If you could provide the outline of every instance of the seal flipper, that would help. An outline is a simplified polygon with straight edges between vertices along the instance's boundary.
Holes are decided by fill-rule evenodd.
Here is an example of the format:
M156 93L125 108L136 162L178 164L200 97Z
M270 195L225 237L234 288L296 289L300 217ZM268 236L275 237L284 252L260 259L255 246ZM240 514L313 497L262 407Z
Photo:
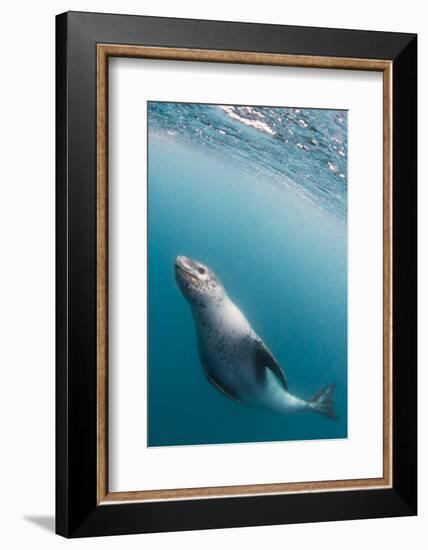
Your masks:
M255 355L255 359L256 365L261 375L263 376L263 369L268 367L281 383L285 390L288 390L288 386L285 375L281 367L275 359L271 353L266 347L262 341L257 343Z
M241 404L242 404L242 401L235 395L233 393L222 386L219 383L213 376L206 371L206 374L209 381L212 385L224 395L229 398Z
M333 401L333 395L335 390L336 384L331 384L318 392L308 400L311 409L328 418L332 420L339 420L334 410Z

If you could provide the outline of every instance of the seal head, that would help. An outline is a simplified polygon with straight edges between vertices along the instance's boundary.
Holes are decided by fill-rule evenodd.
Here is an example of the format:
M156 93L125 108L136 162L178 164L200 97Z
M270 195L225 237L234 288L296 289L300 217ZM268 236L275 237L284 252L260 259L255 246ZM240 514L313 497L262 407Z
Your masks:
M183 295L193 307L205 307L213 303L219 305L226 296L224 288L216 274L206 265L200 262L184 256L177 256L174 266L177 283Z

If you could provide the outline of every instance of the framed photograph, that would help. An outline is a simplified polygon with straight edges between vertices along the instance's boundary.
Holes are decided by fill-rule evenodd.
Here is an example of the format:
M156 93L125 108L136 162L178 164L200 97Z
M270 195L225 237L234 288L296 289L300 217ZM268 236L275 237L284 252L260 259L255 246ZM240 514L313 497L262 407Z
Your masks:
M57 227L56 518L58 535L74 537L414 515L417 509L416 326L416 35L408 34L70 12L57 16Z

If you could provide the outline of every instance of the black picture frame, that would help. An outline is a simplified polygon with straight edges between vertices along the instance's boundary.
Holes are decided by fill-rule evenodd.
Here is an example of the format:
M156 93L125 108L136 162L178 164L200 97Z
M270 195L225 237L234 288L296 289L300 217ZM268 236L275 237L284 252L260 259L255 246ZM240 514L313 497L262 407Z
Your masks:
M120 15L69 12L56 17L56 368L56 533L66 537L76 537L355 519L415 515L417 510L417 166L417 35L411 34L301 27ZM96 46L101 43L158 47L251 52L392 61L392 218L392 329L393 475L391 488L343 490L235 497L97 504L97 390L96 237L97 108L96 99L97 67Z

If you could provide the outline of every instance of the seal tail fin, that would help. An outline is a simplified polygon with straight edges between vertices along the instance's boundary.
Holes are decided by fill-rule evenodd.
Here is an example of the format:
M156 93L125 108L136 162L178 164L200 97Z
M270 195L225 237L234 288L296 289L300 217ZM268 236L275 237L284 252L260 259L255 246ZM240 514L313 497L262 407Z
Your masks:
M336 384L331 384L318 392L308 400L311 409L328 418L332 420L339 420L334 410L333 395L335 390Z

